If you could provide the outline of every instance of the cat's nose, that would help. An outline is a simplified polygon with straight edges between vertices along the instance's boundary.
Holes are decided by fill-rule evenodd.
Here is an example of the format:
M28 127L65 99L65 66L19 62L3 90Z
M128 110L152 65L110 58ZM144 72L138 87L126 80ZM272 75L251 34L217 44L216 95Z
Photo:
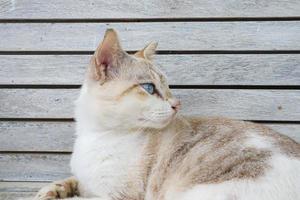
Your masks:
M173 110L174 109L176 111L178 111L180 108L181 103L180 100L176 99L168 99L168 101L170 104Z

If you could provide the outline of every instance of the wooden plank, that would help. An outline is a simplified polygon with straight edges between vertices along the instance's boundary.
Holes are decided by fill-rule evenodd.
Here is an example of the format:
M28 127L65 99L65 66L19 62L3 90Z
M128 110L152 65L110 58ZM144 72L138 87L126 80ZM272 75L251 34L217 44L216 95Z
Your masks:
M48 182L18 182L11 181L7 182L0 182L0 193L6 192L11 193L16 192L14 193L27 192L37 192L41 187L45 186L50 183Z
M50 151L71 152L75 136L75 130L74 123L72 122L56 121L58 122L44 121L35 121L31 122L25 121L0 121L0 151Z
M51 181L60 179L65 178L70 176L69 162L70 160L70 154L15 154L9 153L11 154L0 154L0 181Z
M154 41L159 41L159 50L300 50L300 21L259 21L257 22L179 22L174 23L170 22L152 23L115 23L111 24L99 23L6 23L0 24L0 38L6 38L0 42L0 51L93 51L101 40L106 29L112 27L119 31L124 50L134 50L141 49L147 42Z
M23 152L21 151L32 152L37 151L52 152L71 152L73 147L74 137L74 122L49 122L45 121L41 122L35 121L31 122L25 121L1 121L0 124L0 151L12 151L17 152L15 151ZM300 143L300 124L266 124L266 125L283 134L287 135Z
M32 200L33 199L28 197L33 197L35 196L37 191L44 186L45 186L50 183L48 182L0 182L0 199L5 200L15 200L17 199L24 200L24 198L28 198L28 200Z
M0 182L0 199L3 200L17 200L15 199L22 200L32 200L32 197L34 197L39 189L51 183L47 182Z
M209 1L205 0L173 1L147 0L148 1L130 0L116 0L112 1L98 0L85 1L75 0L38 1L26 0L19 1L9 0L5 0L0 2L0 18L5 19L54 19L58 18L63 19L75 19L80 18L89 19L132 18L193 18L198 17L202 18L217 17L267 17L290 16L299 16L300 6L299 1L295 0L282 1L278 0L271 1L267 0L254 1L248 0L239 1L239 0L228 1L214 0Z
M36 194L36 192L0 192L0 199L3 200L32 200L32 196L33 198Z
M212 116L225 116L233 118L248 120L280 120L299 121L300 117L300 90L238 90L230 89L226 90L216 89L173 89L174 95L181 99L183 106L182 113L193 115ZM0 89L0 118L72 118L74 106L73 103L79 93L78 89Z
M166 74L171 85L300 85L300 54L276 54L272 55L266 54L236 54L232 55L228 54L220 54L216 55L204 54L196 55L157 55L155 61ZM12 85L17 84L57 84L78 85L82 83L84 76L86 67L89 63L90 55L0 55L0 84Z

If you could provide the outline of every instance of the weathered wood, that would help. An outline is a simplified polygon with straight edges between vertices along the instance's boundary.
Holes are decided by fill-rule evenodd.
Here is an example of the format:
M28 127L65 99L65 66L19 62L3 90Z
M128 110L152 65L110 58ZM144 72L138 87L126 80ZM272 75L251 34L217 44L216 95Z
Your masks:
M37 191L44 186L45 186L50 183L48 182L0 182L0 199L3 200L25 200L25 197L27 200L31 200L33 199L28 197L33 197L35 196Z
M44 121L37 121L31 122L23 121L0 121L0 151L54 151L71 152L75 136L75 132L74 123L72 122L56 121L58 122Z
M75 0L38 1L26 0L19 1L5 0L0 2L0 18L5 19L54 19L58 18L63 19L78 19L76 18L91 19L128 18L186 18L190 17L192 18L199 17L203 18L214 17L267 17L290 16L299 16L300 4L297 0L282 1L278 0L271 1L267 0L254 1L248 0L235 0L231 1L213 0L208 1L206 0L172 1L148 0L144 1L134 0L117 0L111 1L99 0L85 1Z
M70 158L69 154L0 154L0 181L50 181L65 178L70 176L69 162Z
M198 89L173 89L174 95L181 99L183 106L182 112L193 115L212 116L220 115L239 119L252 120L282 120L299 121L300 117L300 90L242 90ZM78 89L1 89L0 92L0 118L73 118L73 103L78 94Z
M0 42L0 51L93 51L96 47L103 36L105 29L111 27L115 28L119 32L124 49L129 50L136 50L144 47L145 43L152 41L159 41L159 50L300 50L300 21L260 21L258 22L181 22L174 23L170 22L152 23L115 23L111 24L99 23L6 23L0 24L0 38L6 38Z
M27 151L25 152L31 151L64 152L71 152L73 147L74 137L74 122L49 122L45 121L41 122L7 121L1 121L0 124L0 151L20 151L18 152ZM300 142L300 125L296 124L265 124L275 130L292 138L299 142Z
M32 200L32 199L36 194L36 192L0 192L0 199L3 200Z
M36 194L38 190L44 186L45 186L50 183L48 182L0 182L0 199L3 200L32 200L32 199Z
M35 192L39 190L42 187L50 183L48 182L18 182L10 181L8 182L0 182L0 193L5 192Z
M44 186L45 186L50 183L48 182L0 182L0 199L3 200L15 200L17 199L22 200L26 200L23 198L33 197L35 196L37 191ZM27 200L31 200L33 199L29 199Z
M168 77L169 83L173 85L267 85L300 85L300 54L277 54L273 55L265 54L240 54L233 55L227 54L214 55L206 54L200 54L196 55L157 55L155 61ZM84 76L86 67L89 63L90 55L0 55L0 84L65 84L69 85L82 83Z

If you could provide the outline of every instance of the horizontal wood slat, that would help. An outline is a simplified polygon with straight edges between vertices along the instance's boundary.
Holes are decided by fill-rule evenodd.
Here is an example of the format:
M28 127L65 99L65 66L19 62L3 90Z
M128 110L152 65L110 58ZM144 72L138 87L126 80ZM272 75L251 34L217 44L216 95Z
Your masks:
M30 122L14 121L0 121L0 151L41 151L72 152L73 144L75 136L75 131L74 122L67 122L61 121L55 122L45 121L41 122L37 121Z
M72 151L75 134L75 126L74 122L49 122L45 121L41 122L37 121L30 122L14 121L0 121L0 151L17 151L21 152L24 151L29 152L33 151L56 152L70 152ZM300 143L300 124L266 124L266 125L283 134L287 135Z
M201 54L199 55L157 55L155 61L158 65L166 74L171 85L300 85L300 54L277 54L273 55L265 54L248 54L234 55L227 54L213 55ZM82 83L87 65L89 64L90 55L0 55L0 84L10 85L23 84L45 85L49 84L60 85L78 85Z
M154 41L159 41L159 50L263 50L300 50L300 21L282 21L274 22L262 21L260 22L178 22L174 23L170 22L156 23L115 23L111 24L99 23L35 23L31 24L23 23L6 23L0 24L0 38L6 38L0 42L0 51L93 51L101 40L106 29L112 27L118 30L124 49L129 50L134 50L141 49L147 42Z
M0 192L34 192L38 191L41 187L46 185L50 183L48 182L18 182L11 181L7 182L0 182Z
M69 154L9 154L11 153L5 154L0 154L0 181L51 181L60 179L65 178L70 176L70 170L69 166L70 156Z
M193 115L212 116L218 115L247 120L277 120L300 121L300 90L234 90L230 89L226 90L214 89L173 89L174 95L181 99L183 106L182 112ZM73 118L74 102L78 94L78 89L0 89L0 114L0 118Z
M48 182L0 182L0 199L3 200L14 200L18 199L21 200L25 200L24 198L31 200L33 200L28 197L33 197L35 196L37 191L44 186L48 185L50 183Z
M212 115L224 115L235 118L239 118L253 120L295 120L299 119L300 111L300 91L291 91L285 90L281 91L257 90L182 90L173 90L176 95L183 101L183 112L191 114ZM5 118L69 118L73 117L73 102L76 98L78 94L78 89L1 89L0 94L4 97L0 99L1 106L0 111L0 117Z
M181 99L183 106L182 112L193 115L212 116L218 115L247 120L280 120L299 121L300 117L300 90L223 90L215 89L209 90L205 89L201 90L193 89L177 89L173 91L174 95ZM0 89L0 118L73 118L74 101L77 97L78 93L78 89Z
M33 198L36 194L36 192L32 192L34 191L30 192L0 192L0 199L5 200L32 200Z
M254 1L248 0L234 0L230 1L214 0L209 1L205 0L173 1L148 0L144 1L134 0L116 0L112 1L98 0L85 1L75 0L77 1L69 0L43 1L20 0L5 0L0 2L0 18L5 19L54 19L58 18L67 19L81 18L86 19L128 18L171 18L220 17L264 17L299 16L300 5L299 1L295 0L284 1L276 0L271 1L267 0Z

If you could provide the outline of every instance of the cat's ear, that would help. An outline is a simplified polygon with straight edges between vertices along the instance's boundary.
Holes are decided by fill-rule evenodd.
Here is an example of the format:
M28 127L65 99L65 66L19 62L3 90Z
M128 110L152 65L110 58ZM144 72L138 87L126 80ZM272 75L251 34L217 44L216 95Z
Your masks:
M149 44L141 50L136 52L134 55L138 57L140 57L148 60L152 60L152 59L155 54L156 49L158 45L158 43L156 42L152 42Z
M110 71L114 72L114 73L118 71L118 66L121 62L124 54L125 53L122 49L117 33L114 29L107 29L103 40L97 48L93 56L93 62L95 69L95 71L94 78L102 83L106 80L108 75Z

